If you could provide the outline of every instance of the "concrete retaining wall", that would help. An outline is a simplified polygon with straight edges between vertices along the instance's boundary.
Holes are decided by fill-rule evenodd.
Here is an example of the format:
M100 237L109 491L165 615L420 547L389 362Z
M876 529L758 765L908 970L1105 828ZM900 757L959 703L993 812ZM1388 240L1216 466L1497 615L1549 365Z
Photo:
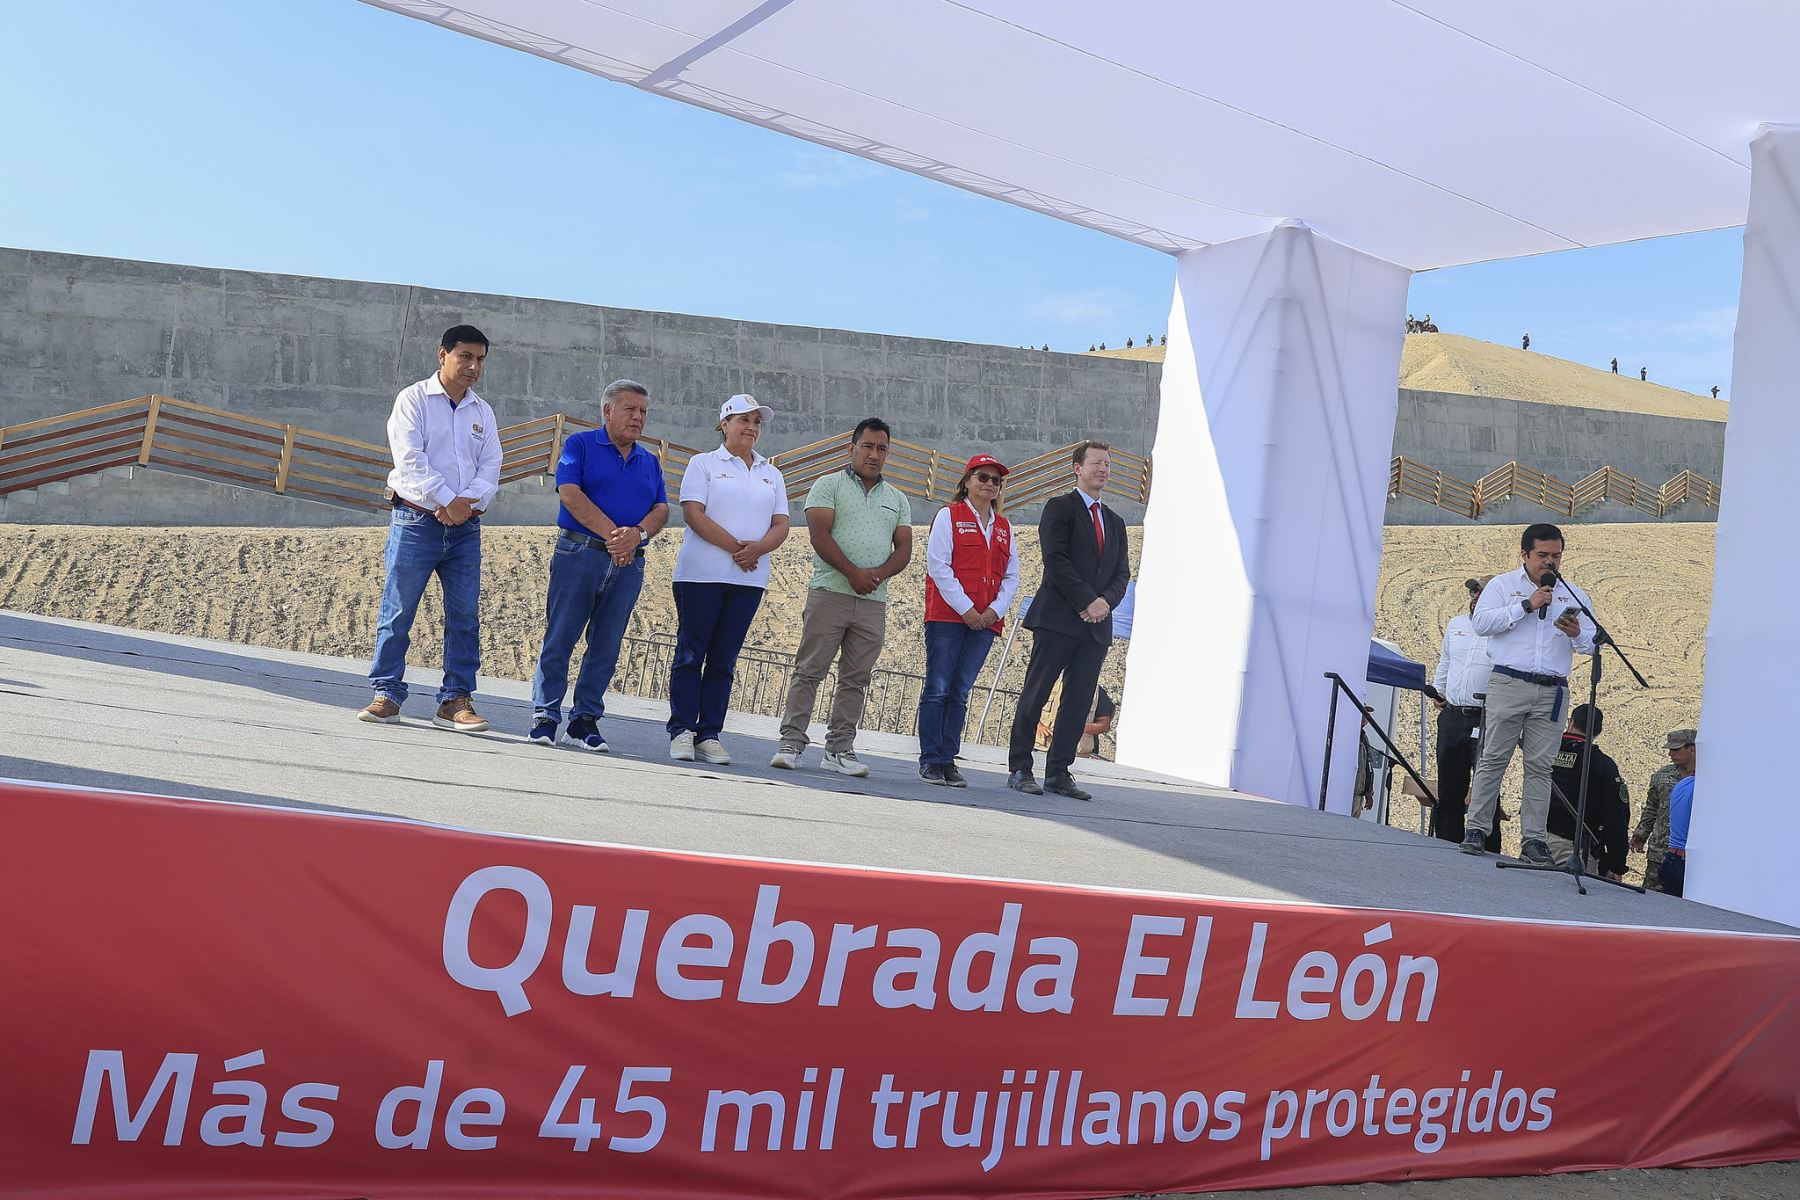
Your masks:
M267 419L381 443L394 393L434 369L437 340L445 328L464 321L480 327L493 342L482 388L503 425L562 412L598 419L598 391L611 378L636 378L652 390L652 434L701 448L713 446L718 405L733 392L748 391L777 410L761 449L770 453L850 429L862 416L882 415L900 438L965 455L984 450L1015 462L1088 436L1143 455L1149 453L1160 372L1155 364L1095 357L399 286L0 249L0 425L156 392ZM201 503L190 517L171 499L138 518L199 523L233 515ZM55 498L45 496L38 520L57 520ZM309 506L293 510L296 523L313 519ZM1128 520L1141 519L1140 507L1125 505Z
M614 377L636 378L652 389L652 433L692 446L711 447L718 403L733 392L750 391L778 410L762 445L770 453L847 429L866 414L885 416L904 439L966 455L982 449L1014 462L1090 435L1141 455L1150 452L1159 400L1160 365L1146 362L370 283L0 249L0 426L155 392L275 421L290 422L379 443L395 391L433 369L437 339L450 324L475 323L494 341L482 393L507 425L560 411L598 419L598 388ZM1604 464L1659 485L1684 467L1720 480L1723 424L1438 393L1401 391L1393 451L1472 480L1513 458L1572 482ZM140 524L362 524L362 515L143 472L131 481L131 518ZM105 520L116 494L105 487L8 502L0 519L56 523ZM536 523L551 500L526 489L495 509L494 521ZM1465 519L1411 501L1390 504L1389 523L1458 523ZM1711 520L1714 510L1689 504L1665 520ZM1127 521L1140 520L1141 507L1120 504Z

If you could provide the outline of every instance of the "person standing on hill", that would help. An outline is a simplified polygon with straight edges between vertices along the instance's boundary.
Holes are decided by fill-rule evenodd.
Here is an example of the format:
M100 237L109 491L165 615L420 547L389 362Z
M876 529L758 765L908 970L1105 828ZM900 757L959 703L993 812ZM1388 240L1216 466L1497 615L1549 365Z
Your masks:
M679 497L687 528L678 553L672 586L679 624L669 680L670 716L666 724L672 759L728 766L732 759L720 740L741 649L768 583L771 554L780 547L790 529L786 484L781 472L754 448L773 409L742 393L722 404L717 427L723 444L712 452L694 455L685 470Z
M386 492L391 509L385 556L385 573L370 679L375 696L357 715L366 722L397 722L409 691L404 679L411 628L428 581L435 573L442 589L444 621L443 673L433 725L456 732L475 733L489 729L472 705L480 654L479 606L482 515L498 489L502 451L493 409L472 389L482 376L489 347L488 339L472 325L456 325L441 335L437 371L398 393L386 428L394 464Z
M806 747L816 691L835 658L839 675L828 720L823 769L852 777L866 777L870 769L855 756L854 743L870 679L886 637L887 581L908 566L913 548L909 499L882 476L892 439L888 425L878 417L861 420L850 435L847 467L817 479L804 503L815 566L804 612L800 643L772 767L796 768Z
M971 690L998 636L1019 584L1020 560L1010 521L1001 513L1000 495L1008 469L990 454L971 456L950 502L935 515L928 535L924 634L926 665L918 712L920 778L929 783L963 789L968 782L956 767Z
M644 574L644 545L665 526L670 514L661 462L655 454L637 445L647 419L648 389L630 379L609 383L602 393L602 428L574 433L565 440L556 469L559 534L550 563L544 637L533 681L534 722L528 741L545 746L558 744L600 753L609 749L597 723L604 714L604 697L617 664L621 640L640 593ZM573 648L585 633L586 645L567 728L559 737L558 729Z
M1033 633L1033 645L1010 736L1008 787L1034 796L1048 792L1083 801L1093 798L1070 774L1108 649L1113 641L1112 611L1123 598L1131 577L1124 520L1100 502L1110 471L1110 447L1104 442L1087 439L1073 447L1074 489L1045 503L1038 527L1044 579L1022 621ZM1053 686L1060 677L1064 688L1041 786L1033 775L1033 745L1037 725Z

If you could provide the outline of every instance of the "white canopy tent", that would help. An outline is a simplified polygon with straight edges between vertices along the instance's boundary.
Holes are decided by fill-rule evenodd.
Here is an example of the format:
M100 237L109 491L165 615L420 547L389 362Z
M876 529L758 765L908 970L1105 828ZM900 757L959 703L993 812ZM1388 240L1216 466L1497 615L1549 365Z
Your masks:
M1134 763L1305 804L1318 795L1329 669L1358 679L1370 633L1406 291L1413 270L1750 223L1709 654L1689 894L1732 908L1800 923L1800 884L1788 868L1797 848L1778 756L1796 705L1791 686L1766 674L1800 658L1800 637L1774 607L1792 591L1795 534L1785 490L1800 421L1780 390L1800 372L1799 130L1758 128L1800 121L1800 77L1789 61L1800 36L1800 7L1777 0L1727 0L1713 4L1451 0L1125 0L1104 6L1068 0L370 0L380 6L1170 252L1178 264L1130 676L1134 702L1119 754ZM1337 746L1354 747L1347 711Z

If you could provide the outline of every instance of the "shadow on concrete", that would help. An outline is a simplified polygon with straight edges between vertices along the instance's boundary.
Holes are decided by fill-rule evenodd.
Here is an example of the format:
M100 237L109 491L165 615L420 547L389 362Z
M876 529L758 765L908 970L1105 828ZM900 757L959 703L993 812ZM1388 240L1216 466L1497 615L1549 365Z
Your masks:
M337 814L385 816L375 810L257 794L183 781L168 780L0 755L0 779L17 779L56 786L77 787L120 792L141 793L178 799L216 800L265 807L291 808Z
M289 663L270 656L276 652L247 647L242 650L221 650L212 645L196 645L190 640L170 641L121 629L74 622L51 621L14 613L0 613L0 643L66 658L258 688L292 698L312 700L320 696L296 693L298 688L331 689L336 703L348 702L347 688L368 695L368 677L346 670L335 670L308 663ZM41 684L29 683L22 685L37 688Z

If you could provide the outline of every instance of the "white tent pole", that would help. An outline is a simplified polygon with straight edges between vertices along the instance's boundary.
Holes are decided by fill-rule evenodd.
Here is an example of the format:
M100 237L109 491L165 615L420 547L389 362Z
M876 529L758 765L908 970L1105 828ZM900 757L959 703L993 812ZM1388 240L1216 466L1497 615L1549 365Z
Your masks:
M1800 528L1793 520L1792 461L1800 439L1800 407L1793 402L1794 381L1800 377L1800 126L1764 126L1751 143L1751 185L1732 373L1732 395L1724 441L1723 485L1715 536L1715 578L1709 622L1685 895L1707 903L1792 924L1800 923L1800 876L1793 869L1800 838L1793 814L1791 748L1800 705L1790 668L1800 650L1800 628L1792 617L1793 596L1800 587Z
M1317 802L1330 688L1325 671L1360 682L1367 668L1410 272L1332 241L1295 221L1267 233L1180 254L1155 446L1160 471L1148 504L1138 601L1128 659L1134 714L1117 741L1121 762L1300 804ZM1341 706L1333 745L1348 758L1358 739L1353 706ZM1346 761L1331 776L1345 782L1327 806L1348 813L1354 772Z

